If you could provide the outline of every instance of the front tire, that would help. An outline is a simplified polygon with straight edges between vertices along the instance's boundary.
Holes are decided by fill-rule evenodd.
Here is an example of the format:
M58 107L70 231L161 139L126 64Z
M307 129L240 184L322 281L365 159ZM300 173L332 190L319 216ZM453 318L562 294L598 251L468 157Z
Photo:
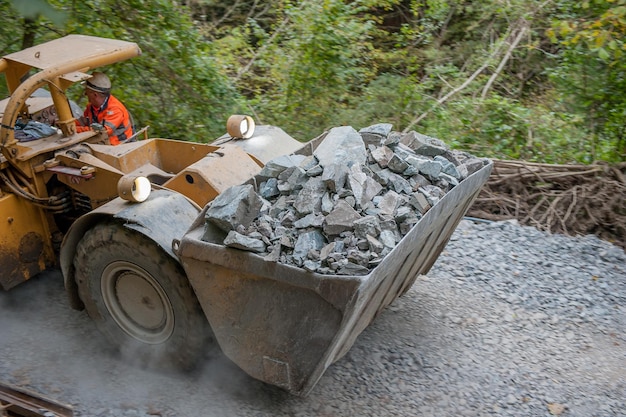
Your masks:
M146 237L117 223L97 224L86 233L78 245L74 264L79 294L89 315L94 321L97 327L125 357L143 366L170 369L191 370L206 350L211 333L209 326L181 266L157 245Z

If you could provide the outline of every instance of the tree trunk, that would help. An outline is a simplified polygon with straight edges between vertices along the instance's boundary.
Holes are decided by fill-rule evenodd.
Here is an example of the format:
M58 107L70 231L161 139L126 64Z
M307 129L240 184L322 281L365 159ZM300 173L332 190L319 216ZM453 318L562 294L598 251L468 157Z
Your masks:
M24 31L22 41L22 50L33 46L35 38L36 32L36 20L31 18L26 18L25 16L24 21Z

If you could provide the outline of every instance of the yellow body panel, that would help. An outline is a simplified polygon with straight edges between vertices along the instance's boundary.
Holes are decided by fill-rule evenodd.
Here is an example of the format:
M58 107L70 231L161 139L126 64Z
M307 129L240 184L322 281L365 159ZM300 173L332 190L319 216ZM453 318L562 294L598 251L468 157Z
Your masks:
M203 144L163 139L150 139L114 147L103 145L88 145L92 152L82 154L78 160L59 154L55 157L65 166L79 169L85 165L95 168L93 177L85 179L58 174L59 180L74 189L88 196L95 202L106 202L117 195L117 182L123 175L146 176L151 182L181 193L200 206L205 205L228 187L239 184L259 173L262 165L238 146L226 145L219 147Z
M188 167L163 185L168 188L179 192L187 196L201 207L213 199L228 188L242 183L260 172L261 168L252 158L241 149L235 146L226 146L216 152L211 153Z
M12 194L4 194L0 193L0 288L7 290L53 265L55 261L50 235L44 213L37 207L27 201Z

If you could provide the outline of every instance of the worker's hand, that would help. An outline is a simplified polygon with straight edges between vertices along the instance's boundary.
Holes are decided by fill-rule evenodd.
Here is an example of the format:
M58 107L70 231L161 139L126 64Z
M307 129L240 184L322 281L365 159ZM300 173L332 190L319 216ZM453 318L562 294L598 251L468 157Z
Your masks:
M90 126L91 129L95 131L100 133L101 132L104 130L104 126L102 124L98 123L92 123Z

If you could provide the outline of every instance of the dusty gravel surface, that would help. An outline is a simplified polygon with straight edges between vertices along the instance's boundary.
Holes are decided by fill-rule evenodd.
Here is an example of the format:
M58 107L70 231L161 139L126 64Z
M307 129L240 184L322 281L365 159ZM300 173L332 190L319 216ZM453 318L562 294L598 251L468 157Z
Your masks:
M576 238L548 235L537 230L508 223L471 223L464 220L428 276L419 278L411 290L387 309L362 333L349 353L328 369L308 398L299 398L251 379L222 356L211 359L193 374L165 374L141 370L115 357L84 312L71 311L66 300L59 271L48 272L7 293L0 293L0 381L30 390L73 406L75 416L199 416L626 416L626 256L621 249L592 236Z

